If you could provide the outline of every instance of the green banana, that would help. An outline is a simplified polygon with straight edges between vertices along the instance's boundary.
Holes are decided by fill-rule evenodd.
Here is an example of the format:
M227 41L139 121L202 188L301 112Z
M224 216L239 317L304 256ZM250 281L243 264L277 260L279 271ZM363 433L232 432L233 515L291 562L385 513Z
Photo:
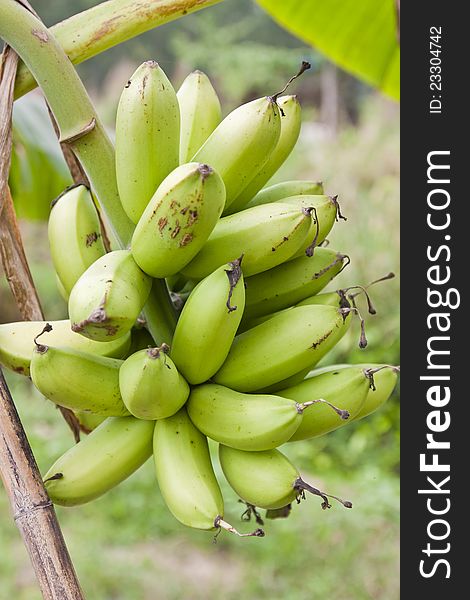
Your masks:
M346 257L331 248L316 248L313 257L302 256L283 263L269 270L246 279L246 302L244 314L244 319L248 320L287 308L310 296L318 293L344 268Z
M322 497L322 509L330 508L329 496L337 500L347 508L352 508L351 502L342 500L332 495L325 493L303 481L297 468L277 449L255 452L239 450L220 444L219 449L219 459L224 474L231 487L246 503L255 507L270 509L277 509L285 507L295 500L301 501L306 491Z
M180 164L188 163L221 121L221 106L217 95L207 75L201 71L197 70L188 75L177 92L177 96L180 112L180 141L179 156Z
M84 411L76 410L74 413L79 423L80 431L88 434L99 426L102 422L110 417L102 415L98 415Z
M317 402L311 398L302 403L294 403L290 400L279 396L241 393L220 385L210 383L198 386L192 389L187 405L188 414L195 426L203 433L214 440L237 449L259 451L275 448L289 440L301 424L304 410Z
M127 215L136 224L162 180L179 164L179 149L180 119L178 101L172 85L156 61L146 61L135 71L122 92L117 110L115 143L117 184L122 205Z
M31 379L38 390L47 398L56 404L74 410L80 410L106 416L124 416L129 414L123 402L119 389L119 369L123 361L118 359L98 356L65 347L56 347L39 344L36 340L36 347L32 356L30 369Z
M222 365L229 351L242 317L245 304L245 291L243 275L240 264L241 258L220 267L197 284L189 296L179 317L173 339L171 355L175 363L188 382L192 384L202 383L214 375Z
M217 127L201 147L190 160L210 164L220 175L224 181L226 188L226 210L234 202L263 167L276 147L280 136L281 126L279 108L274 98L268 97L263 97L244 104L232 111Z
M281 128L279 140L267 161L261 169L250 182L243 191L230 206L229 211L231 213L241 210L271 178L277 171L287 158L293 149L299 137L301 124L301 108L297 96L293 95L282 96L277 98L277 102L281 116Z
M67 292L65 288L57 274L55 274L56 285L60 295L67 304L69 297L69 292Z
M310 210L298 208L280 203L275 203L245 210L220 219L206 243L198 254L181 272L187 277L201 280L223 264L232 260L237 256L243 255L243 271L245 276L250 276L272 268L290 258L304 241L310 229L311 217Z
M48 237L51 256L54 268L66 294L69 294L75 283L85 270L106 252L102 238L99 217L90 192L85 185L77 185L69 188L55 200L52 206L48 222Z
M316 363L338 342L348 329L351 317L351 313L327 306L296 307L276 315L269 320L235 337L232 347L223 365L213 378L215 382L233 389L246 392L259 390L283 380Z
M136 227L131 242L131 248L134 259L143 271L154 277L163 278L176 274L195 257L208 239L222 212L225 200L225 186L219 174L206 164L192 162L178 167L165 178L149 202Z
M340 372L345 369L356 368L363 369L371 379L371 384L367 394L366 399L360 409L351 419L351 421L358 420L369 415L382 406L390 397L396 385L398 374L400 370L399 366L386 365L377 363L365 363L356 365L342 364L337 364L319 368L310 371L306 377L306 381L332 371L336 371Z
M70 294L68 306L70 319L72 323L72 330L90 339L98 341L106 341L118 338L128 333L134 325L150 293L152 282L151 278L142 271L134 260L129 250L116 250L105 255L93 263L83 274L76 283Z
M396 385L399 369L399 367L386 365L367 366L373 373L374 384L368 393L365 401L359 412L355 415L354 420L359 420L369 415L374 412L384 404L390 397Z
M155 426L153 448L157 480L163 497L171 513L182 523L190 527L206 530L213 530L221 527L242 536L223 520L224 512L224 504L220 488L212 466L207 439L193 424L183 407L178 413L165 419L158 420ZM260 529L252 533L243 535L264 535Z
M165 343L161 347L141 350L128 357L121 366L119 372L119 386L123 401L129 411L132 415L141 419L155 420L168 417L176 413L185 403L189 395L189 386L177 370L172 360L167 355L169 348Z
M337 291L311 295L297 303L296 306L319 305L325 305L332 306L340 308L344 305L345 300L343 295L341 294L341 290L337 290Z
M309 180L290 180L288 181L280 182L266 187L259 191L247 204L245 208L251 208L251 207L274 202L281 201L285 198L300 195L322 195L324 192L323 183Z
M152 442L154 423L128 416L126 417L109 417L85 438L71 448L54 463L44 476L44 483L50 499L56 504L70 506L86 503L102 495L120 483L138 469L152 455Z
M336 196L314 195L296 195L279 200L284 204L288 204L300 208L312 208L312 220L310 230L304 243L294 255L294 257L306 255L309 256L313 255L315 246L319 246L330 232L336 221L340 218L346 219L341 214Z
M368 374L367 370L360 367L352 366L346 369L334 370L309 378L294 386L278 391L277 395L293 400L298 404L316 398L322 398L337 407L348 412L352 421L366 401L369 390L373 384L372 375ZM299 427L288 441L294 441L319 436L334 430L349 422L340 418L331 411L328 406L319 404L314 410L307 411Z
M0 324L0 364L11 370L26 376L30 376L30 364L35 346L34 339L46 326L46 321L22 321L13 323ZM65 346L88 353L116 358L123 358L129 350L131 341L130 334L126 334L118 339L104 342L97 342L86 338L72 331L70 320L49 321L52 328L48 338L51 346Z

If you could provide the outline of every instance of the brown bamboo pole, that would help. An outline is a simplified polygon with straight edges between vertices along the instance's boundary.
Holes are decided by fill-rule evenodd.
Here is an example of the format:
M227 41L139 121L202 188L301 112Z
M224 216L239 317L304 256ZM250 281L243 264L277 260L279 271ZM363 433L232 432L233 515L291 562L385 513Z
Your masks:
M9 499L14 519L27 548L44 600L83 600L84 596L81 589L57 519L55 511L45 489L36 463L2 372L0 368L0 474Z

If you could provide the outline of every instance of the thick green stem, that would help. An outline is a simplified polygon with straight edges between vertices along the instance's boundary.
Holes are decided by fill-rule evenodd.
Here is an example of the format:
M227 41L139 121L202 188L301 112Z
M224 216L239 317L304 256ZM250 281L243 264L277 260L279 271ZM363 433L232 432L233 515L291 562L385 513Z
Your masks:
M59 127L61 141L68 142L85 170L97 198L110 226L113 240L118 246L124 248L128 246L133 230L133 225L123 210L119 198L116 182L114 148L101 123L86 91L72 64L55 38L39 20L15 0L0 0L0 35L19 55L28 67L43 91ZM168 337L168 330L172 329L173 323L168 317L172 309L171 300L163 285L156 286L159 291L157 299L149 302L145 314L149 330L156 341L163 340Z
M144 32L188 14L218 3L223 0L109 0L71 17L49 28L51 32L65 51L72 63L78 64L116 45L134 37ZM23 63L19 65L15 88L15 98L20 97L35 87L36 83L27 66Z
M28 66L43 91L59 127L61 141L68 141L86 171L101 206L110 222L115 238L119 240L122 246L127 245L132 234L132 224L123 210L119 200L115 174L113 146L102 125L87 93L77 73L61 47L43 24L19 3L15 0L0 0L0 35L19 55Z

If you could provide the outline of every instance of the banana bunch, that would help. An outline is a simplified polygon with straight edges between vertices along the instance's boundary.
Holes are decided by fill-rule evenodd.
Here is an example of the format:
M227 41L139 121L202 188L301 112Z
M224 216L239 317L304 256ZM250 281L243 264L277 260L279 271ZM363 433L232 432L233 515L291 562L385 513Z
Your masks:
M353 289L365 292L370 313L375 313L365 289L358 286L330 291L323 289L347 266L350 257L323 244L338 220L343 219L336 196L325 195L322 183L310 180L269 183L295 146L302 125L299 98L282 92L243 104L222 119L220 102L208 76L198 71L189 74L177 92L157 62L147 61L136 70L122 91L116 117L116 174L122 207L135 225L130 246L106 251L105 236L91 192L82 185L67 190L51 207L48 232L52 261L68 307L68 318L60 321L0 324L0 364L31 378L36 388L51 402L73 410L87 436L55 461L43 478L52 502L72 506L93 500L124 480L153 454L157 483L170 511L183 525L214 532L224 529L241 537L261 537L262 529L240 534L225 518L224 499L213 466L208 439L218 444L220 465L231 488L248 506L248 510L286 511L308 491L322 498L322 508L330 508L329 495L302 480L298 470L277 448L285 443L318 437L373 413L390 397L396 384L398 368L383 364L316 366L348 331L358 310ZM170 294L177 320L171 340L155 340L145 326L145 307L154 285ZM361 316L361 348L367 344ZM352 504L332 496L348 508Z

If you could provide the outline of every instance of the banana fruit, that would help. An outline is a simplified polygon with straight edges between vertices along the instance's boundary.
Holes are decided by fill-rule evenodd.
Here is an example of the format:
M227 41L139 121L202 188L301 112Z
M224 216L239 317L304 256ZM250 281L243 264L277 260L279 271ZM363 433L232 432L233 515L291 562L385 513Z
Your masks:
M274 202L281 201L285 198L302 195L324 195L323 183L310 180L290 180L288 181L280 182L266 187L260 190L247 204L245 208L251 208L251 207Z
M153 420L166 418L176 413L185 403L189 395L189 386L177 370L171 358L167 355L169 347L165 344L161 347L141 350L128 357L122 364L119 371L119 387L124 404L132 415L141 419Z
M55 200L52 206L48 222L48 235L50 252L54 268L58 278L63 287L65 294L69 294L75 283L85 270L106 252L102 237L99 217L90 192L85 185L77 185L69 188Z
M285 161L293 149L299 137L301 124L301 108L298 99L295 95L282 96L277 98L277 103L281 116L281 128L279 140L269 158L261 169L232 204L229 209L230 213L236 212L244 208L247 204L271 178Z
M149 202L136 227L131 242L131 251L136 262L145 273L157 278L164 278L178 273L194 258L204 245L219 219L225 203L225 185L216 171L206 164L192 162L178 167L165 178Z
M279 450L275 449L257 452L250 452L239 450L220 444L219 449L219 459L224 474L229 484L242 500L251 506L267 509L277 509L285 507L294 501L302 499L306 490L307 491L322 498L322 509L330 508L329 496L337 500L347 508L352 508L352 503L320 491L303 481L297 468Z
M211 531L222 528L241 536L263 536L264 532L259 529L249 534L241 534L223 520L224 512L223 497L212 466L207 439L193 424L187 414L184 407L179 412L168 418L156 421L153 445L157 481L163 497L169 509L178 521L189 527Z
M47 398L56 404L74 410L80 410L104 416L124 416L129 414L122 400L119 388L119 369L123 361L118 359L103 357L82 352L71 348L47 346L36 342L36 347L31 358L30 372L32 380L36 388Z
M280 112L276 101L270 97L263 97L244 104L234 110L221 122L191 159L193 161L209 164L221 175L226 187L226 210L232 205L266 163L277 145L281 131Z
M179 163L179 150L180 118L178 101L172 85L156 61L145 61L135 72L127 83L121 95L117 109L115 145L117 185L122 206L132 222L137 223L144 210L161 182Z
M342 270L345 263L345 256L329 248L316 248L313 257L302 256L283 263L274 268L246 279L246 303L244 315L244 319L252 319L287 308L319 292Z
M312 257L316 247L320 245L326 238L337 220L340 213L338 201L336 196L315 195L297 195L280 200L284 204L288 204L303 209L312 209L312 218L311 227L304 244L299 248L294 257L306 255Z
M243 272L246 277L272 268L288 259L295 253L306 238L310 229L311 215L309 209L301 209L280 203L276 203L248 209L220 219L206 243L195 257L181 272L187 277L201 280L223 264L243 255Z
M247 392L259 390L283 380L308 367L312 368L341 338L346 332L350 324L351 314L329 306L305 306L296 307L278 314L269 320L235 337L232 347L223 365L213 378L215 382L238 391Z
M359 412L355 415L354 420L359 420L373 413L385 403L389 399L393 392L397 382L399 367L386 365L370 365L366 367L373 373L373 385L369 391L362 407Z
M0 364L9 369L26 376L30 376L30 365L35 346L34 340L48 324L44 321L22 321L12 323L0 324ZM102 342L97 342L86 338L71 330L71 324L69 320L49 321L51 328L48 339L51 346L65 346L88 353L103 356L117 358L123 358L129 350L131 341L130 334L126 334L118 339Z
M171 356L178 368L190 384L203 383L212 377L222 365L228 354L242 317L245 304L245 286L239 258L220 267L197 284L190 294L179 317L172 343Z
M72 289L69 299L68 308L73 331L93 340L100 341L109 341L120 337L128 333L134 325L149 295L152 284L151 278L142 271L134 260L129 250L116 250L105 255L93 263L83 274Z
M342 410L347 411L350 417L347 421L341 418L331 410L329 406L320 403L313 409L305 414L299 427L288 441L307 439L325 434L338 428L354 419L364 405L367 395L373 384L372 376L364 368L352 366L341 370L334 370L309 378L294 386L278 391L277 395L288 398L297 403L305 402L314 398L322 398Z
M135 472L152 455L152 443L154 423L128 416L126 417L109 417L87 436L70 449L53 464L44 476L44 483L49 496L53 503L65 506L73 506L88 502L104 494Z
M207 75L201 71L197 70L188 75L183 82L177 93L180 112L180 140L179 157L180 165L189 162L221 121L221 106L217 95Z
M351 421L358 420L371 414L383 405L390 397L396 385L400 366L386 365L378 363L363 363L354 365L344 364L337 364L319 368L310 371L305 378L306 382L310 379L333 371L338 372L352 368L361 369L365 372L370 379L371 383L365 400L361 408L356 414L352 416Z
M304 410L313 404L308 401L301 403L292 403L289 399L271 395L250 394L240 393L220 385L210 383L198 386L192 389L187 405L188 415L196 427L207 436L216 441L237 449L259 451L275 448L289 440L301 424Z

